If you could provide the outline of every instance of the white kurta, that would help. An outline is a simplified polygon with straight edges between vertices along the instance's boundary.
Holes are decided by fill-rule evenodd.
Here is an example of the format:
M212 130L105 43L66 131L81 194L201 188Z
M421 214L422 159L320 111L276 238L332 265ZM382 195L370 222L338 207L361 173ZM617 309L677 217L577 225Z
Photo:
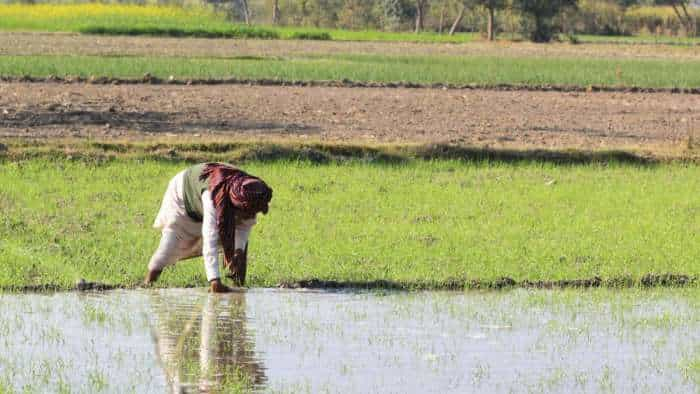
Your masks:
M184 170L171 180L165 193L161 207L154 223L154 228L160 229L162 233L160 244L149 263L149 270L159 270L180 260L203 255L206 274L208 281L219 278L219 257L220 243L215 209L210 192L207 190L202 193L203 221L198 222L189 217L186 211L183 194ZM252 218L236 225L235 232L235 249L245 249L251 229L256 223L256 219Z

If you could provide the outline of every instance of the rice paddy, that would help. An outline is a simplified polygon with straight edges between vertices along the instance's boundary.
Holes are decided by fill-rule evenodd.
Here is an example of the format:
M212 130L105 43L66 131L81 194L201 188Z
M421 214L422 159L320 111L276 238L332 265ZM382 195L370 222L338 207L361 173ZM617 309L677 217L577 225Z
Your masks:
M457 57L388 56L376 55L320 55L286 58L271 57L211 58L151 57L43 56L4 56L0 68L0 76L11 77L65 77L74 76L99 78L104 77L140 79L146 75L166 80L173 78L181 80L194 79L265 79L281 81L315 81L322 80L389 83L398 82L420 84L443 84L491 86L507 85L524 86L546 86L550 85L582 87L592 86L651 88L675 88L692 89L700 86L700 62L692 61L585 59L567 58L549 59L545 58Z
M612 285L641 285L644 275L672 273L697 277L700 272L699 214L695 192L700 189L697 165L655 165L601 164L559 166L548 164L469 162L440 160L407 164L314 164L310 162L247 162L243 168L262 177L276 190L270 213L260 219L252 239L249 286L268 287L311 279L361 284L385 281L404 288L465 288L474 278L489 284L505 277L518 281L553 281L599 277ZM128 288L140 284L146 265L160 238L151 225L169 179L187 163L140 160L119 160L100 163L65 160L32 159L0 164L0 207L3 213L0 227L0 289L20 289L26 286L71 289L79 279ZM194 260L165 271L160 286L205 286L201 260Z

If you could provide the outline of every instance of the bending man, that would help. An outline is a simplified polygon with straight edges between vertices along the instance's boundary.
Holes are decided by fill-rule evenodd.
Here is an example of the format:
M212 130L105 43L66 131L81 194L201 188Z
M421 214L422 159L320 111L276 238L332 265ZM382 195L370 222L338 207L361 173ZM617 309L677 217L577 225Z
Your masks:
M231 290L221 282L218 263L219 245L223 248L224 265L230 272L229 277L239 286L245 283L249 234L256 221L257 212L267 213L272 191L264 181L230 165L215 163L207 163L193 166L177 174L170 182L164 196L160 210L154 223L154 227L163 231L159 246L149 262L145 285L156 281L164 268L181 260L203 255L207 279L213 292L227 292Z

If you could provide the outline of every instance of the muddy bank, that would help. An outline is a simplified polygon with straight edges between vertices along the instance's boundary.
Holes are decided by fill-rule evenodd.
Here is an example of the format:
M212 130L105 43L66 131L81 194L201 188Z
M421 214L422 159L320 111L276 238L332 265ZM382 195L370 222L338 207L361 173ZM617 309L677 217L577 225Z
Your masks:
M517 281L508 277L504 277L493 280L469 279L450 279L443 281L427 281L405 282L383 280L367 281L342 281L315 279L307 279L296 281L289 281L278 283L274 288L293 289L345 290L398 290L402 291L419 290L450 290L454 291L484 289L492 289L497 290L515 288L555 289L578 288L672 288L696 285L699 281L696 276L682 274L666 273L664 274L647 274L639 278L627 277L614 277L605 279L598 277L580 279L546 280L535 281L527 280ZM23 293L37 292L84 291L104 291L120 289L131 289L144 288L141 284L135 285L109 284L80 280L72 287L67 288L59 285L51 284L18 286L14 287L0 287L0 291L7 291ZM195 283L190 287L198 287Z
M178 79L173 77L165 79L148 74L140 78L120 78L101 76L82 77L78 76L67 76L63 77L51 75L46 77L28 76L0 76L0 82L9 83L50 83L73 84L118 85L138 85L142 84L157 85L238 85L261 86L306 87L367 88L406 89L476 90L509 91L540 92L574 92L651 93L684 94L700 94L700 88L661 88L626 86L605 86L591 85L587 86L540 84L483 84L475 83L463 84L435 83L429 84L410 82L385 82L355 81L347 79L339 80L295 80L226 78L222 79L198 79L194 78Z
M277 286L283 288L322 289L382 289L405 290L449 290L482 289L531 288L549 289L554 288L594 288L598 287L615 288L623 288L680 287L692 285L697 283L697 277L687 275L666 273L668 274L647 274L637 279L630 277L616 277L604 279L598 277L579 279L548 281L544 280L538 281L523 280L519 281L506 277L493 280L467 279L456 279L439 282L397 282L381 280L368 282L356 281L338 281L313 279L282 283Z

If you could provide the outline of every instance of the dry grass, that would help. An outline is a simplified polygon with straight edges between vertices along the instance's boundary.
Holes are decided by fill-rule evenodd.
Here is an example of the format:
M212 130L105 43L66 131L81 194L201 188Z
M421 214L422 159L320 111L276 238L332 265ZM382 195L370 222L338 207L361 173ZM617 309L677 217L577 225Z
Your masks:
M652 151L648 149L609 149L587 150L563 149L535 149L528 147L493 148L455 144L406 143L354 143L292 138L267 138L263 141L256 138L237 138L235 142L223 137L204 137L180 136L176 139L146 136L135 138L101 139L62 138L48 140L40 139L6 138L0 142L0 159L15 161L39 158L53 158L102 161L118 159L146 159L193 162L216 160L239 162L252 161L277 161L300 160L323 163L354 161L384 163L406 163L418 160L451 160L505 162L541 162L563 164L585 164L605 162L631 163L649 165L668 163L700 163L696 137L689 137L688 146L693 145L692 151L684 146L658 148Z

